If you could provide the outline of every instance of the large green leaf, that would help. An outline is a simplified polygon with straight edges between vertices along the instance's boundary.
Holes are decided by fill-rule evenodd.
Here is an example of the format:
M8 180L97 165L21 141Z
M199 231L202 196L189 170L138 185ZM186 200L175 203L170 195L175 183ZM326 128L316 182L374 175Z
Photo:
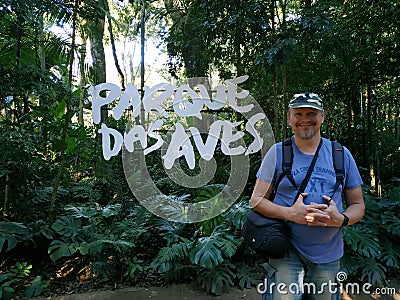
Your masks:
M76 236L82 227L82 221L79 219L69 216L63 216L59 218L53 223L52 228L53 229L60 235L66 237L72 237Z
M88 207L82 206L67 206L65 209L70 212L71 216L75 217L76 218L84 218L88 219L94 216L98 213L96 209L86 208ZM86 189L83 187L81 187L81 190L77 190L80 192L82 199L82 194L84 194ZM74 192L76 189L78 188L74 188Z
M388 240L384 247L383 246L382 252L379 257L380 261L384 262L387 266L392 267L399 268L400 264L400 247L392 244L389 240Z
M28 286L25 291L25 296L30 299L34 297L39 296L48 285L49 285L50 281L50 280L43 281L42 276L36 276L32 282L31 286Z
M398 205L400 202L400 187L397 187L392 190L394 191L391 191L389 195L389 200L390 198L393 202L397 202L396 204Z
M234 238L231 235L232 239L226 239L224 244L221 250L222 250L223 254L230 258L234 255L235 255L237 250L239 246L242 242L242 239L240 238Z
M79 250L82 255L91 255L102 252L104 248L104 243L103 243L100 241L95 241L90 243L86 242L82 242L79 246Z
M365 260L361 265L361 279L363 282L367 282L373 285L377 284L381 285L385 283L386 273L387 271L385 267L372 258L365 258Z
M159 252L156 257L151 264L151 267L158 272L162 272L161 273L170 271L172 268L174 266L188 256L188 248L190 244L190 241L182 238L182 242L174 244L171 246L162 248Z
M220 184L211 184L203 187L200 191L198 195L195 199L195 201L196 203L204 201L207 201L214 197L221 192L224 187L224 185Z
M344 228L344 239L346 243L350 246L352 250L357 252L367 257L378 257L382 249L378 239L375 233L369 232L362 226L356 223L355 225Z
M216 216L216 217L203 221L199 224L200 230L202 233L202 234L207 236L211 235L214 230L216 227L221 225L224 221L223 217L220 215Z
M15 292L14 288L11 285L13 282L10 274L0 274L0 299L3 299L3 295L4 296L7 294L11 294Z
M385 227L387 231L395 235L400 235L400 219L390 211L385 211L382 216L382 223Z
M28 228L21 223L14 222L10 222L2 221L4 222L0 222L0 253L5 247L5 251L8 251L15 247L19 241L23 241L28 239L30 237L29 230Z
M198 274L198 282L207 292L215 295L219 295L227 291L230 287L234 286L234 281L236 277L235 271L236 267L231 263L225 262L220 265L214 267L210 269L206 268L202 269Z
M251 209L247 199L246 199L242 201L241 202L234 205L228 210L224 214L228 222L232 223L235 228L239 230L241 229L248 213Z
M112 205L108 205L103 208L102 209L102 214L104 217L108 217L118 215L121 209L122 205L120 204L114 204Z
M252 286L256 286L257 284L261 282L262 278L261 278L260 274L257 273L254 267L255 266L250 266L242 262L243 263L238 266L237 265L236 273L239 280L239 287L242 289L247 288L251 288Z
M56 118L61 119L62 117L65 113L66 104L66 100L64 98L63 101L59 102L58 106L57 107L53 112Z
M135 244L130 242L120 240L116 241L109 240L105 239L100 239L89 243L87 242L83 242L79 245L78 249L83 255L87 255L87 254L91 255L95 254L100 253L103 251L104 247L106 244L111 245L117 248L122 247L132 248L136 245Z
M192 262L203 267L211 268L220 264L224 260L222 256L222 249L224 245L224 240L218 236L214 237L213 235L209 237L203 237L198 240L194 248L190 252L189 257Z
M74 254L78 249L78 243L75 242L73 243L68 244L62 241L58 240L53 240L55 241L52 241L48 250L48 254L49 254L51 259L55 262L56 261L62 257L68 257Z

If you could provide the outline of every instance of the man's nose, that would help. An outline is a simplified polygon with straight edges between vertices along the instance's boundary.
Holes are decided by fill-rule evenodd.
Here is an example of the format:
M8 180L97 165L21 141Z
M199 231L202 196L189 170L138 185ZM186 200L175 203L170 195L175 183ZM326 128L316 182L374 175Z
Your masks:
M312 118L310 115L306 114L307 115L303 115L299 118L304 121L304 120L307 121L311 120Z

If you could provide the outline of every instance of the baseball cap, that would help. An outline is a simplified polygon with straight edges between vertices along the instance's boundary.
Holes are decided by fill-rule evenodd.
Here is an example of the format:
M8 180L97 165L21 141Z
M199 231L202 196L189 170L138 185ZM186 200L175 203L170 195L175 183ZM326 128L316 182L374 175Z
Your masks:
M293 98L290 102L289 104L289 108L313 108L324 111L323 110L323 105L322 100L318 95L314 93L307 92L305 93L299 94L295 94Z

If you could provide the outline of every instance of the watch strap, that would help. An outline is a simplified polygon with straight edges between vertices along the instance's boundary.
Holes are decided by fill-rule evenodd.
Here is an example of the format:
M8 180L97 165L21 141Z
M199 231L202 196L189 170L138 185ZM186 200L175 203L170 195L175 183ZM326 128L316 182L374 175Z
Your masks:
M347 226L349 222L349 219L347 215L343 213L342 214L344 217L343 221L341 226L344 227L342 226Z

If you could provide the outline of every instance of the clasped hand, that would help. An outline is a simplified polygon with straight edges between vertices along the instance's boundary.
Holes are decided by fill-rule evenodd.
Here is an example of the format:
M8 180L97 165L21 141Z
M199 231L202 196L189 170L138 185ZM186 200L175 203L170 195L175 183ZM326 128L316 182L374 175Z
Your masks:
M301 193L294 204L291 208L291 221L295 222L299 224L306 224L310 226L333 226L340 227L342 223L341 215L334 201L330 197L323 195L323 198L326 202L326 204L319 204L312 202L308 205L304 203L304 198L308 196L308 193Z

